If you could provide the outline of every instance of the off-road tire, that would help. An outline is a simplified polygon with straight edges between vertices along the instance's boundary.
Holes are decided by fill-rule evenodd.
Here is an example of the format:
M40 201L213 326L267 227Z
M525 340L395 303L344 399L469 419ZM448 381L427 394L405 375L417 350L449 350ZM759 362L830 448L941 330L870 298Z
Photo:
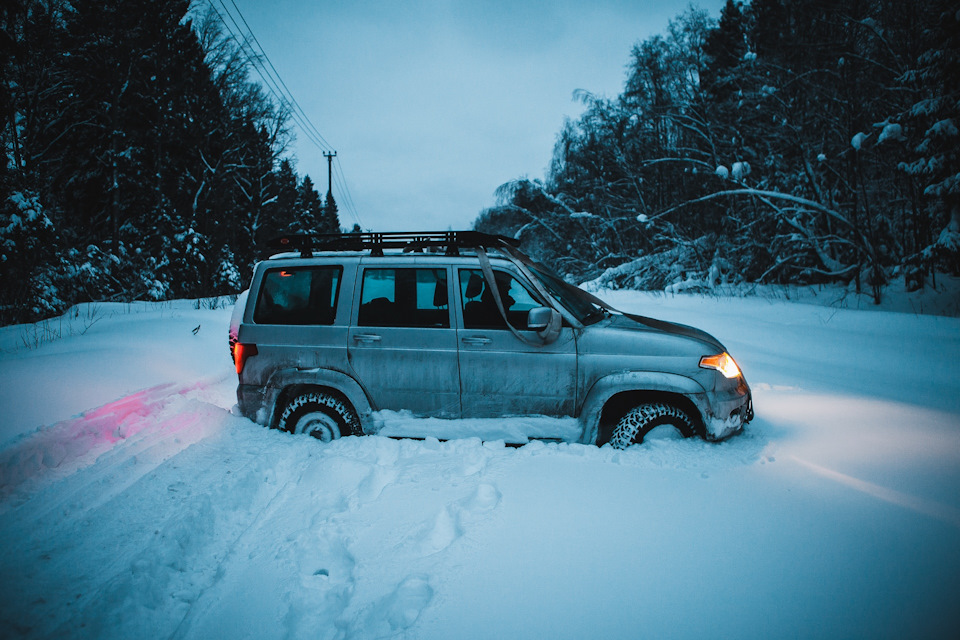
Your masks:
M640 444L648 432L659 426L670 425L676 428L683 437L692 437L696 432L694 424L690 418L685 412L674 406L666 403L650 403L640 405L627 412L614 427L610 442L613 447L619 449L624 449L633 444Z
M359 420L354 410L346 401L335 395L314 391L299 394L285 407L278 421L277 428L283 431L307 434L326 442L350 435L357 435L361 433Z

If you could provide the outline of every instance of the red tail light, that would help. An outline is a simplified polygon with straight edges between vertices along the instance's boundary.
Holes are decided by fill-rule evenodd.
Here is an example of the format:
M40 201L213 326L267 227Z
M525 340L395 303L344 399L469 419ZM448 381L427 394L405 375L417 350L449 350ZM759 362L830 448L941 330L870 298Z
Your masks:
M246 344L237 342L234 348L234 360L238 376L242 371L246 360L250 357L257 355L258 351L255 344Z

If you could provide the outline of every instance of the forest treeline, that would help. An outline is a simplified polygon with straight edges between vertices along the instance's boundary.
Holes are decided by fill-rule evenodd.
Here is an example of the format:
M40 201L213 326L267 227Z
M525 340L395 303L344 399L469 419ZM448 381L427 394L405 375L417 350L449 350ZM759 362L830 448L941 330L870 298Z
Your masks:
M608 286L651 288L709 287L719 282L848 282L879 295L884 281L903 276L910 287L922 287L937 270L960 272L960 14L953 0L916 3L881 0L754 0L746 4L728 1L717 21L694 7L674 19L664 35L640 42L632 49L624 91L614 99L580 92L585 112L560 130L551 166L544 179L518 179L499 188L497 204L480 215L476 228L520 237L526 250L576 280L599 278ZM308 176L299 177L288 157L290 112L250 77L251 59L206 3L186 0L25 0L0 4L0 131L7 161L0 166L0 325L54 315L75 302L196 297L239 291L263 240L286 230L338 231L336 202L324 202Z
M240 291L262 240L289 230L340 231L335 201L325 202L308 176L299 177L285 154L291 141L287 105L279 104L251 79L251 59L207 2L191 6L189 0L20 0L0 7L0 114L6 162L0 168L0 325L54 315L74 303L88 301L185 298Z
M578 281L597 278L606 286L648 289L708 288L722 282L806 283L845 282L879 297L884 283L901 276L912 290L930 283L938 270L960 274L960 9L954 0L753 0L747 4L728 0L717 21L693 6L673 21L665 34L638 43L631 52L624 90L615 99L579 92L586 110L560 130L546 179L519 179L499 187L497 205L481 213L475 228L520 237L526 250Z

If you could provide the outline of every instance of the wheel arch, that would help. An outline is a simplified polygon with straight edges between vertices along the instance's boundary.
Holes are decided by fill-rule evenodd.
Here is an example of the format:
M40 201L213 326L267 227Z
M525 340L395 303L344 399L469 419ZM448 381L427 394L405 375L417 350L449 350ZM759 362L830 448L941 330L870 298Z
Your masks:
M613 427L622 416L633 407L649 402L663 402L671 404L684 411L692 420L699 435L705 432L703 416L707 401L705 391L695 380L676 374L649 372L625 372L607 376L597 381L586 395L580 414L582 430L581 442L603 444L604 436L609 439Z
M599 417L597 428L597 444L603 444L609 441L615 427L622 417L632 409L644 404L662 403L671 405L683 411L693 422L695 433L702 436L705 432L705 426L700 411L692 400L683 394L668 391L650 390L631 390L621 392L614 395L604 404Z
M267 385L269 390L267 400L264 404L268 414L267 426L274 428L278 423L281 414L288 403L301 393L312 392L326 393L338 398L350 406L359 418L361 429L364 433L372 433L372 408L362 387L349 375L335 370L319 369L298 370L278 371L272 375Z

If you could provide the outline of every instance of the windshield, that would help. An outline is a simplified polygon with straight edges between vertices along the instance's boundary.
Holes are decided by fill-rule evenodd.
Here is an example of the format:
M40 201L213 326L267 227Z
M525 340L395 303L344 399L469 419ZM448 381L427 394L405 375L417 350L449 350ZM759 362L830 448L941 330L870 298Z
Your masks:
M602 319L610 308L603 301L577 287L570 284L540 265L527 264L527 266L534 272L553 297L557 300L584 325L592 324Z

